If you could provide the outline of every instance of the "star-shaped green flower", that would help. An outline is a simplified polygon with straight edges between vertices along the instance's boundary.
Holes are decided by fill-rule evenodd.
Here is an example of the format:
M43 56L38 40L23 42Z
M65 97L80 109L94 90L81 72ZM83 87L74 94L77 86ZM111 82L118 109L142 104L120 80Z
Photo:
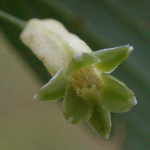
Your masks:
M63 102L62 105L63 109L63 113L66 119L70 123L79 125L85 122L87 122L92 129L99 134L107 138L109 137L111 130L111 119L110 112L120 113L129 111L137 102L133 92L122 82L113 76L109 75L119 64L127 58L133 49L133 47L128 45L112 48L100 50L94 52L80 39L76 35L69 33L63 25L57 21L51 19L42 21L35 19L30 20L25 29L21 35L21 39L36 55L43 63L52 76L51 80L38 91L34 98L45 101L56 101L63 98Z

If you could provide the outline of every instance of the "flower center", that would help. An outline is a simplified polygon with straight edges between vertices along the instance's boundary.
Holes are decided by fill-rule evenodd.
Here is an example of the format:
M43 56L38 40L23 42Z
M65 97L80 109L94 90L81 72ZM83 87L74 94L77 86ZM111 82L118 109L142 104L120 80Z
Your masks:
M82 91L83 87L85 89L89 89L93 87L94 85L96 88L96 90L100 90L101 86L101 82L100 77L98 72L95 68L91 66L92 67L86 67L82 68L78 71L76 72L72 75L71 76L70 78L72 82L72 84L76 91L78 96L82 95Z

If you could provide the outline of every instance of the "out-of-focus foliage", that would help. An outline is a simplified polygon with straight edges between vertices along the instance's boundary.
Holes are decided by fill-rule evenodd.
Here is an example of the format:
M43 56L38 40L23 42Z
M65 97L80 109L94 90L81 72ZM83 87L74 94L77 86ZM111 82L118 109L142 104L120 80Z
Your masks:
M124 145L127 150L148 150L150 147L150 115L149 103L150 91L150 54L149 50L150 46L149 42L150 36L150 26L149 28L150 20L150 0L134 0L130 1L126 0L120 1L122 0L82 0L57 0L53 1L49 0L0 0L0 9L12 14L22 19L27 20L34 17L43 18L55 18L64 23L67 28L72 32L80 36L82 39L86 41L93 50L101 49L102 48L113 47L121 45L130 44L134 46L135 50L132 54L114 73L117 77L124 81L130 88L134 90L139 103L130 112L120 115L127 123L126 128L127 128L126 139ZM30 51L22 45L18 38L20 31L12 26L6 23L0 21L0 24L10 40L11 40L18 50L17 52L23 57L43 82L44 83L49 80L49 76L46 70ZM119 118L120 116L114 114L113 117Z

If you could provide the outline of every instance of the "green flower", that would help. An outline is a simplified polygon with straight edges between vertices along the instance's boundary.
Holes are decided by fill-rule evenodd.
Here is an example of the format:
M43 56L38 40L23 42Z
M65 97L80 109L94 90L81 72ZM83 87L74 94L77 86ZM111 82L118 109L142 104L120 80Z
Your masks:
M111 130L111 119L110 112L120 113L129 111L137 102L133 92L122 82L113 76L109 75L119 64L127 58L133 49L133 47L128 45L112 48L100 50L94 52L88 47L86 43L73 34L68 32L64 26L60 22L51 19L45 20L31 19L26 26L26 27L21 35L21 39L25 45L27 45L43 63L52 76L51 80L38 91L34 98L45 101L56 101L63 98L63 104L62 102L63 112L64 116L69 123L80 125L86 121L92 129L97 133L107 138L109 137Z

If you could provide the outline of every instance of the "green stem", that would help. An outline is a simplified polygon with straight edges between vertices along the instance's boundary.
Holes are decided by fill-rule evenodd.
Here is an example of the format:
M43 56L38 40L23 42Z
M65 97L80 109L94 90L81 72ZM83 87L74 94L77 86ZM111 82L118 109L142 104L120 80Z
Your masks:
M11 15L1 10L0 11L0 18L3 19L3 20L15 25L17 27L21 29L23 29L26 23L26 22Z

